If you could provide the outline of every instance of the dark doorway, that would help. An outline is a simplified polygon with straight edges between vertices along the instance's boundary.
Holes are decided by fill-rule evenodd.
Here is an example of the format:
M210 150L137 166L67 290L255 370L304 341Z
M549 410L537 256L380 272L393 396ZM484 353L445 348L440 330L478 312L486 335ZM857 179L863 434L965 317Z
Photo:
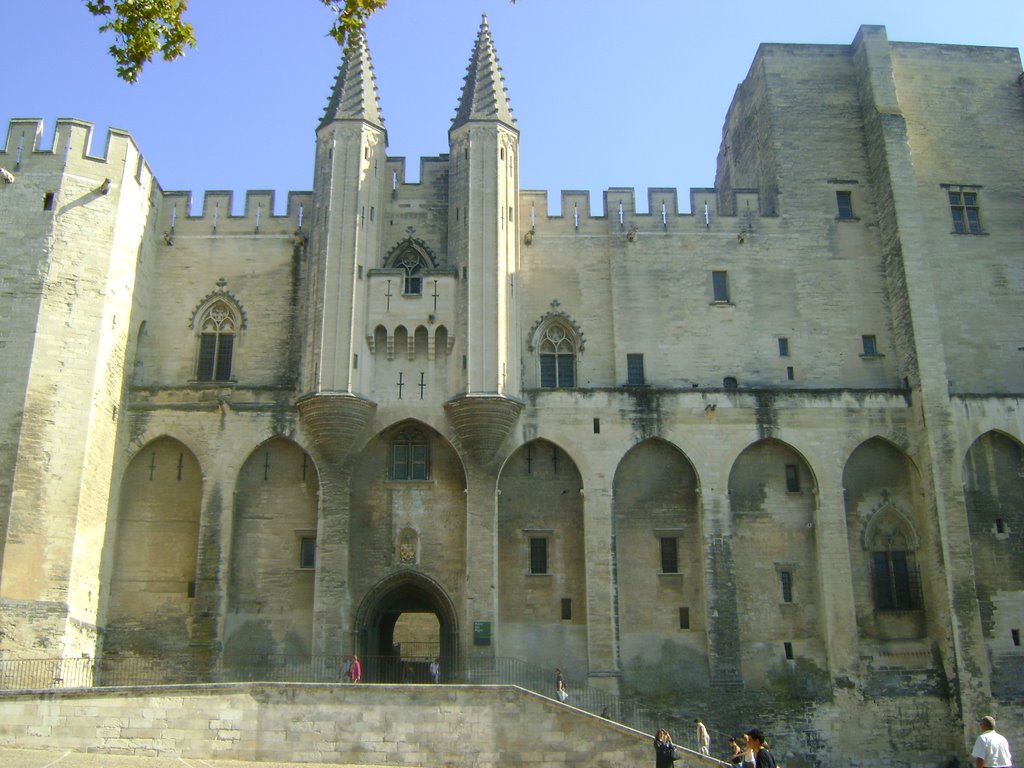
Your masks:
M381 583L366 596L358 612L359 648L365 681L395 683L434 683L431 662L438 662L440 666L439 681L449 681L457 678L458 636L454 608L444 591L435 583L419 574L406 573L388 579Z

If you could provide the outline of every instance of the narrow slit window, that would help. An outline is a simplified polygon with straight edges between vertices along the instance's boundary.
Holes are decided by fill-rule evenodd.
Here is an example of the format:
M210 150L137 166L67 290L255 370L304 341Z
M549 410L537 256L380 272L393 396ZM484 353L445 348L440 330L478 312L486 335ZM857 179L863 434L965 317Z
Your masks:
M548 574L548 542L546 538L540 537L531 537L529 540L529 547L530 573L536 575Z
M837 211L837 215L839 219L851 219L855 218L852 205L852 195L850 191L836 191Z

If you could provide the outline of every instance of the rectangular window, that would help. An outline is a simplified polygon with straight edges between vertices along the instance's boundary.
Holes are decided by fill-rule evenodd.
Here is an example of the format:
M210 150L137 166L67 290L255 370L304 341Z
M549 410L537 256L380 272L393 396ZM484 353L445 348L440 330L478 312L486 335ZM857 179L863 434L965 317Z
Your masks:
M1011 629L1011 636L1012 642L1014 646L1021 646L1020 637L1020 629Z
M793 603L792 582L792 575L790 571L783 570L779 572L782 602L785 603Z
M531 537L529 540L530 574L548 574L548 555L547 548L548 542L546 538L540 537Z
M798 467L797 465L787 464L785 467L785 471L786 491L792 493L800 492L800 481Z
M787 366L787 380L791 381L795 379L795 372L793 366Z
M543 388L556 388L557 384L556 363L556 355L542 354L540 357L540 386Z
M561 616L562 620L572 620L572 602L571 598L563 598L561 601Z
M679 607L679 629L689 629L690 627L689 607Z
M52 211L54 206L54 193L50 192L44 193L43 202L43 211Z
M862 347L863 349L862 356L878 356L878 351L876 337L875 335L862 335Z
M627 356L627 381L629 386L641 386L645 384L644 375L644 359L643 354L629 353Z
M299 567L302 569L314 569L316 556L316 539L312 536L305 536L300 538Z
M920 591L916 571L908 560L907 553L903 551L872 552L872 574L876 609L882 611L916 610L920 605L919 595Z
M717 303L729 303L728 277L726 271L712 271L713 297L713 301Z
M792 643L787 640L784 644L784 649L785 657L788 661L794 659L794 655Z
M836 197L838 213L838 218L843 219L855 219L852 207L852 196L850 191L836 191Z
M679 572L678 561L678 540L674 537L662 537L660 540L661 573L670 574L674 574Z
M958 234L981 234L980 217L978 202L976 192L964 190L960 188L951 188L948 192L954 232Z
M784 337L780 337L778 340L778 348L780 357L790 357L790 349L789 342L788 338Z

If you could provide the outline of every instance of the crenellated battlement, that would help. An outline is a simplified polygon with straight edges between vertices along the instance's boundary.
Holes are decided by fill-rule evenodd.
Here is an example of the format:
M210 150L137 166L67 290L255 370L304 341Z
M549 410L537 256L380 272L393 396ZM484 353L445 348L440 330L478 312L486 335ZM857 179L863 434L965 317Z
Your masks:
M39 118L16 118L9 121L5 142L0 150L0 165L15 176L22 173L67 173L100 176L122 183L131 175L143 188L151 186L153 176L131 134L122 129L110 128L106 131L102 154L93 154L94 125L89 122L71 118L57 118L52 139L48 146L44 142L44 121ZM108 166L101 170L99 166Z
M685 228L713 228L719 219L728 222L730 227L739 226L740 230L752 231L754 219L762 218L773 219L778 218L760 212L760 195L756 190L744 189L730 190L725 196L714 188L690 188L689 193L690 213L680 213L678 191L674 188L648 188L647 193L647 212L637 210L637 197L634 188L612 187L602 192L604 215L592 214L590 192L586 190L563 190L560 194L560 213L548 214L548 195L547 191L525 190L520 192L521 221L526 229L535 228L542 221L556 226L568 220L576 228L585 227L588 222L599 223L603 227L614 222L627 229L632 225L646 229L653 225L665 227L674 222Z
M189 191L170 191L163 193L159 224L160 231L170 236L223 235L292 235L300 231L307 232L311 223L313 193L306 191L288 191L286 209L283 214L275 214L275 192L271 190L246 190L243 212L239 215L232 214L234 193L226 190L211 190L203 193L201 212L197 215L191 215L193 194Z

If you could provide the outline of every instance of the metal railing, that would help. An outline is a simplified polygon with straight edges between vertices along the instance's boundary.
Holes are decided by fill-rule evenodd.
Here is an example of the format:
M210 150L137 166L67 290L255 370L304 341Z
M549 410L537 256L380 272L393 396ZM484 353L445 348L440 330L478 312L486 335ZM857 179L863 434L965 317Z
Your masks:
M208 663L193 655L161 657L109 656L98 659L0 659L0 691L239 682L297 682L344 683L345 655L246 654L221 656ZM514 685L556 700L554 671L514 658L454 658L404 654L400 656L359 657L362 670L361 684L390 683L433 684L430 663L436 659L440 664L439 684ZM692 716L668 714L648 706L636 698L620 696L569 679L566 704L652 735L661 727L673 734L674 743L698 751ZM725 735L712 732L712 739L724 740Z

